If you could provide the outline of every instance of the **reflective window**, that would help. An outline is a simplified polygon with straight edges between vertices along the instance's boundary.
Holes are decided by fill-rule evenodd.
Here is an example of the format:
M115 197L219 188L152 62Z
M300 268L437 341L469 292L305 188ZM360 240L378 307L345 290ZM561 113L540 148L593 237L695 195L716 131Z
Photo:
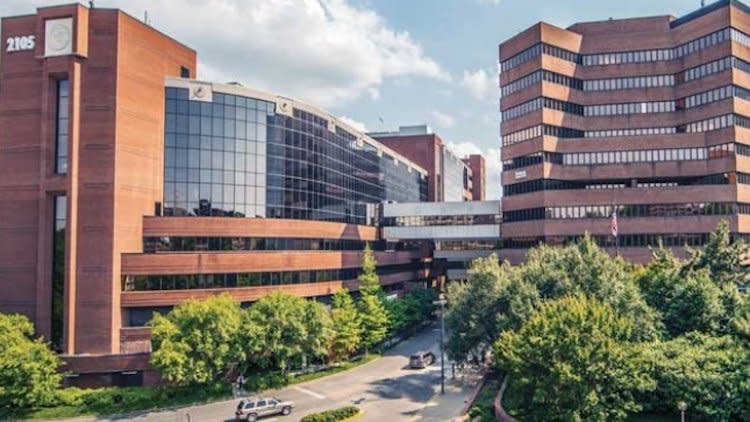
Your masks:
M257 99L214 92L212 102L189 101L187 89L167 88L166 107L164 213L173 216L188 215L308 219L367 224L367 205L387 200L406 202L426 200L427 192L426 177L399 158L393 157L339 127L332 132L326 118L297 109L289 116L275 113L275 104Z

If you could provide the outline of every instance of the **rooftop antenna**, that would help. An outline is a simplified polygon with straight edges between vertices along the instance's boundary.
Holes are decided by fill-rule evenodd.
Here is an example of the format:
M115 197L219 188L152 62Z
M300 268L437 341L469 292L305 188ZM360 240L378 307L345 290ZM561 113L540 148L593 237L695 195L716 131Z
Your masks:
M144 12L144 22L147 26L148 25L150 24L148 16L148 12L146 9Z

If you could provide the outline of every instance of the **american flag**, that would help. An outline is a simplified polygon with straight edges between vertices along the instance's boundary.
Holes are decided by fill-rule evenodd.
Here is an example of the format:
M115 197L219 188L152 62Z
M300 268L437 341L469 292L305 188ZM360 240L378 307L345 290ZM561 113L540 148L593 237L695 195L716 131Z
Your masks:
M618 225L616 207L613 207L611 216L610 217L610 227L612 235L616 238L618 235Z

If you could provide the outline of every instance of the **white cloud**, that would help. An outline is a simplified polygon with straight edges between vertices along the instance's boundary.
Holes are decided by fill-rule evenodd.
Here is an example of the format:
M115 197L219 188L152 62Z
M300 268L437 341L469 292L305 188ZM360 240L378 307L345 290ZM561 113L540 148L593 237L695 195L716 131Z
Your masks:
M346 116L340 116L339 119L353 128L359 131L364 133L368 132L368 131L365 124L361 122Z
M481 154L485 157L486 185L486 189L487 200L500 199L502 191L501 184L501 175L502 169L501 160L501 156L499 148L489 148L484 151L472 142L447 142L448 148L461 157L473 154Z
M453 116L443 112L437 110L431 111L431 115L436 125L443 128L449 128L455 125L456 120Z
M139 19L147 9L152 26L183 42L197 51L200 60L199 77L203 79L241 82L246 86L275 92L325 106L340 105L364 96L377 100L383 81L391 78L418 77L447 81L451 77L435 60L425 54L421 45L408 32L392 28L384 18L365 6L352 4L347 0L173 0L168 1L138 0L96 0L97 7L120 7ZM49 0L1 0L0 11L1 16L32 13L35 7L49 4Z
M460 82L461 86L467 89L470 95L474 98L481 101L494 102L498 101L499 93L496 76L484 69L480 69L473 72L471 71L464 70L462 79Z

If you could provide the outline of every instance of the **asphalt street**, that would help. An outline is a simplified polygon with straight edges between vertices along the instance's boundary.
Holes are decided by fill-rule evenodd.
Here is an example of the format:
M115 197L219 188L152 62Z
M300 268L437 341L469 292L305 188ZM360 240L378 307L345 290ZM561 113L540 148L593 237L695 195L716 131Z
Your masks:
M460 403L439 403L443 397L439 393L440 369L439 352L437 340L439 333L435 328L430 328L403 342L380 358L362 366L330 376L261 394L295 402L295 409L290 416L278 416L260 419L265 422L297 421L303 416L310 413L352 404L361 408L365 412L357 421L423 421L450 420L460 412ZM234 421L234 411L239 399L163 411L132 414L127 417L84 419L109 421L130 420L142 422L223 421ZM420 370L408 369L408 356L419 350L432 350L438 358L433 366ZM426 410L431 416L426 418L420 414ZM446 379L451 374L446 362Z

